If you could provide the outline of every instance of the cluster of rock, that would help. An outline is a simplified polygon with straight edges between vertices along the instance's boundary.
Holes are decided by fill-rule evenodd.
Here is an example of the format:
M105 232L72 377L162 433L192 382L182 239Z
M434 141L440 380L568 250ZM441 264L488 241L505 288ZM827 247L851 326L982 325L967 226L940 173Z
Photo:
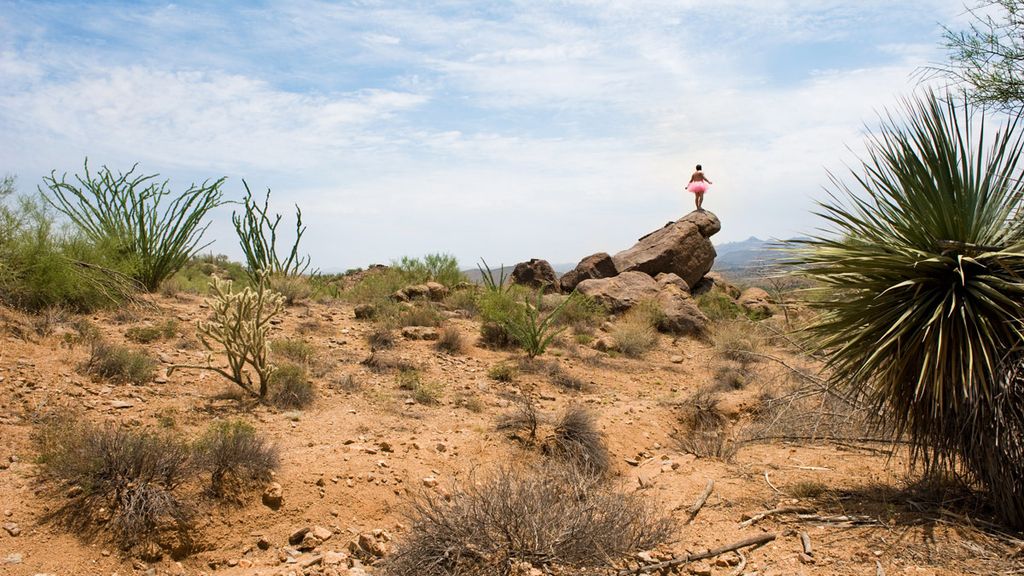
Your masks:
M644 301L654 302L665 316L659 330L680 335L695 335L703 332L708 322L707 318L698 308L692 297L693 291L710 289L715 280L707 276L713 266L716 252L709 238L721 229L720 220L708 211L695 211L643 237L633 246L612 256L606 253L597 253L584 258L575 268L556 280L555 272L546 261L536 259L518 264L511 275L511 282L532 286L545 286L554 291L569 292L575 290L600 302L612 313L621 313Z

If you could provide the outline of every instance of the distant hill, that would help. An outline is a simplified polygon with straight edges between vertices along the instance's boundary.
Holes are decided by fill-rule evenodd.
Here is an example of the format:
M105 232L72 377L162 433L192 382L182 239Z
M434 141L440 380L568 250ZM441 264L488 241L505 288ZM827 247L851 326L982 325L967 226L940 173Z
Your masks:
M742 241L725 243L715 246L717 254L714 265L714 270L730 273L734 275L748 275L780 258L780 253L770 248L777 243L759 239L754 236Z

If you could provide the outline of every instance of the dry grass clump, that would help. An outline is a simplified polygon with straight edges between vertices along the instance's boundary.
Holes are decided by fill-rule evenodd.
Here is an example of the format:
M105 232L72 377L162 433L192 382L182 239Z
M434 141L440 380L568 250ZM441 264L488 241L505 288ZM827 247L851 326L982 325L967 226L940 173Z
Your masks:
M139 385L151 382L158 363L142 351L110 343L98 337L90 345L90 355L84 366L84 371L88 374L109 380L115 383L128 383Z
M398 327L420 326L425 327L440 327L444 320L444 317L436 307L431 304L423 304L406 307L400 311L394 320Z
M553 384L566 390L575 391L582 391L590 387L588 382L566 371L557 363L551 363L546 371L549 381Z
M717 395L709 389L699 390L683 404L679 420L684 429L676 436L681 451L700 457L717 458L726 461L731 460L736 451L736 446L728 440L726 432L727 420L717 409Z
M440 331L439 338L435 344L435 348L439 351L451 354L461 354L465 352L467 346L464 338L459 330L455 326L447 325Z
M597 477L604 477L611 469L611 459L602 434L598 431L594 415L582 406L575 405L568 408L555 425L554 433L546 439L544 449L547 454L567 462L576 469Z
M131 327L125 333L126 339L139 344L148 344L163 339L169 339L177 336L178 322L174 319L169 319L157 325L151 326Z
M721 357L739 362L745 365L758 360L756 354L760 352L764 344L764 337L753 322L746 320L737 320L728 322L722 322L714 325L711 335L712 342L717 352Z
M503 382L512 382L518 374L518 369L514 364L507 362L500 362L492 366L488 371L488 377L496 381Z
M496 429L500 431L509 431L514 438L531 444L536 440L542 417L537 411L535 406L529 399L523 398L516 402L516 407L512 412L499 416Z
M299 302L309 299L314 293L315 289L309 277L290 275L276 274L269 277L270 288L284 297L284 301L287 306L292 306Z
M451 291L444 299L442 303L447 309L451 310L462 311L468 317L476 316L479 312L479 307L477 290L470 288L465 289L456 289Z
M279 466L279 452L277 448L258 435L252 426L241 420L217 422L210 425L206 432L195 445L197 463L204 470L210 473L210 493L217 498L236 497L245 486L257 482L270 480L271 472Z
M383 323L377 323L372 328L366 337L369 344L372 350L376 350L392 348L396 343L397 339L393 329Z
M291 409L300 409L309 406L314 400L316 395L314 385L310 382L305 367L293 364L282 364L272 374L270 380L270 403L278 408Z
M34 438L38 451L40 468L44 476L60 482L65 492L61 505L52 515L80 534L95 534L99 529L109 530L115 541L125 549L151 542L161 530L170 528L186 541L192 525L192 506L177 493L193 472L189 446L174 435L133 430L119 425L96 425L69 418L56 418L45 421L37 430Z
M377 351L372 351L369 357L360 362L372 371L378 373L388 372L398 370L417 370L418 366L414 363L398 356Z
M412 368L404 368L399 370L396 376L396 382L399 389L411 392L412 399L421 404L430 405L438 404L444 389L438 384L424 381L419 370Z
M491 349L502 350L512 348L517 345L515 341L504 326L496 322L484 321L481 325L479 342L480 346Z
M301 339L293 338L289 339L274 340L271 344L271 350L275 358L283 358L295 363L308 366L316 357L316 352L313 346Z
M504 576L528 571L532 566L583 569L604 567L632 553L652 548L666 541L672 533L672 521L636 494L620 492L610 485L571 468L545 465L515 468L502 467L487 475L454 487L448 499L425 493L411 502L410 518L412 530L385 564L387 573L397 576L449 576L453 574L471 574L483 576Z
M644 305L638 305L628 311L615 324L610 334L616 345L616 349L624 355L631 358L639 358L657 346L658 340L658 333L656 328L660 311L652 311L652 307Z

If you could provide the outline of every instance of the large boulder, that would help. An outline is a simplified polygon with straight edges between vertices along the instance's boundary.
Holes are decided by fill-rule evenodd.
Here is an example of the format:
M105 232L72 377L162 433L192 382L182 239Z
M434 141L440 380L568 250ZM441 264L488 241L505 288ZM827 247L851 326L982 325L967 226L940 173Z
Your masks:
M663 315L658 325L658 330L678 335L702 335L710 321L697 306L690 294L675 284L664 284L655 299L657 305Z
M609 254L601 252L589 256L585 258L572 270L563 275L559 281L560 286L563 292L571 292L581 281L589 279L598 279L616 276L618 273L613 260Z
M594 279L588 279L581 282L575 287L577 291L590 297L602 304L612 313L618 313L626 310L643 300L653 300L658 294L661 287L651 276L642 272L629 271L610 278Z
M536 259L532 259L527 262L523 262L516 264L510 277L512 283L536 288L545 287L545 292L550 291L559 291L557 277L551 265L546 260Z
M775 312L775 307L768 292L761 288L755 287L750 287L743 291L737 300L737 303L750 314L759 318L765 318L773 316Z
M721 226L717 217L708 211L694 211L675 222L668 224L664 227L643 237L634 246L615 255L613 261L618 271L622 272L637 271L653 276L663 273L674 273L684 280L688 286L695 286L712 268L716 254L715 250L709 238L720 230Z

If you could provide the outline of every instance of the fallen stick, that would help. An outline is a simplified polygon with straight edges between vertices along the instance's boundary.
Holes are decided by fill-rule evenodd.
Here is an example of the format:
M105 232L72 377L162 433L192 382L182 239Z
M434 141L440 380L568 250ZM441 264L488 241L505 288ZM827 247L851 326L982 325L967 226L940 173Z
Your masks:
M633 569L620 570L615 576L625 576L641 574L657 571L682 565L695 561L715 557L730 552L737 551L743 548L761 546L776 539L777 535L769 533L756 536L739 541L732 544L697 554L688 554L682 557Z
M688 519L683 523L687 525L693 522L693 521L705 504L713 490L715 483L713 479L709 479L704 490L692 506L688 509Z
M780 490L770 481L767 468L764 472L764 478L769 487L778 495L782 494Z
M805 532L800 532L799 536L800 538L804 554L808 556L813 556L812 546L811 541L809 535Z
M836 523L852 525L857 525L876 524L880 523L877 519L867 516L841 515L825 516L817 514L797 513L798 519L802 521L825 523Z
M740 562L736 568L731 574L731 576L740 576L743 572L747 564L747 560L745 555L743 554L742 550L736 550L735 553L739 556Z
M885 576L885 572L880 561L876 560L876 576Z
M782 514L792 513L803 514L808 514L813 512L813 510L805 507L781 507L758 513L745 520L740 523L740 527L747 527L767 517Z

